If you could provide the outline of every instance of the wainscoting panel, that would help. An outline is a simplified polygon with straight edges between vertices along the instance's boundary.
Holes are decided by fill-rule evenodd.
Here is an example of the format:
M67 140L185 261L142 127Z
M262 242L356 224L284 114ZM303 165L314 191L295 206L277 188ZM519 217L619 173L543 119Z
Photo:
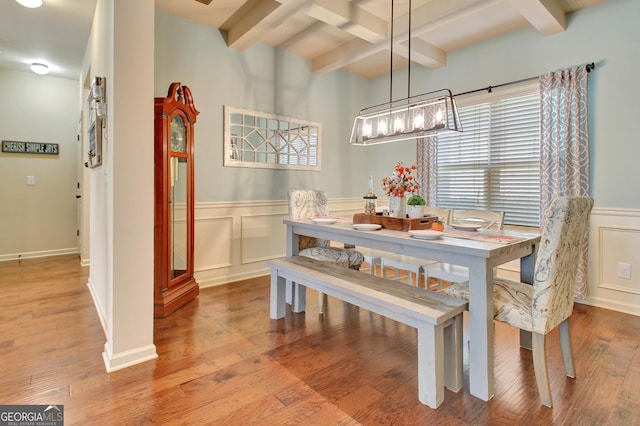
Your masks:
M286 255L286 233L283 220L288 214L286 200L266 201L203 203L196 203L195 210L195 277L202 288L251 278L268 274L269 270L266 265L267 260ZM332 215L350 216L362 209L363 203L361 198L329 200L329 210Z
M640 315L640 211L625 209L594 209L591 216L590 233L589 274L589 293L587 303L596 306L602 307L635 315ZM623 278L618 275L619 263L630 265L630 278Z
M241 260L242 264L265 261L275 258L285 256L286 252L286 231L283 221L287 216L287 214L268 214L266 215L243 215L241 218L241 251L242 255Z
M626 292L636 294L640 294L640 287L636 285L633 280L619 276L618 267L620 263L630 265L640 266L640 229L631 229L604 227L599 227L600 253L601 251L599 286L601 288ZM630 267L630 273L633 273L633 267Z
M232 266L233 234L233 217L212 217L198 219L195 223L195 235L194 262L195 272L224 268Z

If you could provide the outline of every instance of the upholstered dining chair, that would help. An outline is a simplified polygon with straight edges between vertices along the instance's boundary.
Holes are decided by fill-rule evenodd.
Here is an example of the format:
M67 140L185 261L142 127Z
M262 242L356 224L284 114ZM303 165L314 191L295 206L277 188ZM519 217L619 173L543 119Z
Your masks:
M594 201L589 197L559 197L553 201L541 228L541 240L536 257L533 285L494 277L493 289L494 299L494 319L532 333L532 345L534 369L540 397L545 406L552 407L552 399L546 359L546 335L557 326L559 327L561 350L567 376L575 378L575 372L570 335L569 320L572 314L574 294L579 262L585 235L588 231L589 216ZM467 282L452 285L442 290L442 293L469 301L469 286Z
M353 269L359 270L364 260L364 256L359 252L355 250L329 246L331 241L305 236L300 236L299 241L299 255ZM317 190L290 190L287 195L288 199L288 214L290 219L300 219L320 217L325 217L329 215L328 208L328 200L325 191ZM323 314L324 300L324 294L319 294L319 313Z

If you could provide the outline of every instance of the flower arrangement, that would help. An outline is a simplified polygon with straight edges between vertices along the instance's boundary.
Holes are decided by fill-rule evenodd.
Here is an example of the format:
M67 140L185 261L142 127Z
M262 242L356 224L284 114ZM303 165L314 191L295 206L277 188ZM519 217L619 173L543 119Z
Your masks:
M410 194L419 189L419 185L411 174L415 170L417 169L416 164L409 167L405 167L402 161L400 161L395 165L395 170L392 176L383 178L381 185L385 195L392 196L405 197L405 194Z

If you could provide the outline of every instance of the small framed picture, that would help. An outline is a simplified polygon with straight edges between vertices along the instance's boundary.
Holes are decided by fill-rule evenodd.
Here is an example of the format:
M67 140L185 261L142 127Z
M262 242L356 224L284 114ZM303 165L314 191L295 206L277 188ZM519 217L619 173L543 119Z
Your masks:
M87 100L87 105L89 112L87 145L87 160L84 166L92 168L102 164L102 154L104 131L106 120L105 81L105 77L94 77Z
M88 134L88 149L86 166L92 168L102 164L102 150L103 128L103 119L99 117L95 117L89 125Z

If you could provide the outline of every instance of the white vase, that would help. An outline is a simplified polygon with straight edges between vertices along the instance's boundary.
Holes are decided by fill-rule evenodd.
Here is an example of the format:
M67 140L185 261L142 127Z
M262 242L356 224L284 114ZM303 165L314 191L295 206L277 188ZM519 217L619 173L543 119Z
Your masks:
M389 196L389 215L392 217L402 218L406 218L406 199L403 197L393 196Z
M424 212L425 206L423 205L407 205L407 213L409 217L414 219L416 218L420 218L424 217Z

